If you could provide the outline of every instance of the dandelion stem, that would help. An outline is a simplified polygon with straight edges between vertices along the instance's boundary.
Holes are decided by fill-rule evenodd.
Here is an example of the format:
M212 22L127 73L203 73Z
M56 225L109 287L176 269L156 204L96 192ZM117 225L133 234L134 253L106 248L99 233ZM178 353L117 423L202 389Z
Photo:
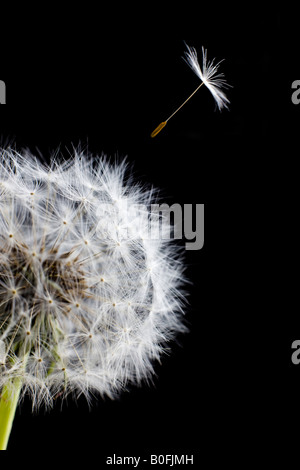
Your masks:
M164 121L152 132L151 137L154 138L166 125L169 120L186 104L194 95L202 86L204 83L203 81L196 89L176 110L170 115L166 121Z
M10 434L20 393L22 386L22 382L21 378L17 378L4 386L2 390L0 401L0 450L6 450L8 441Z
M184 103L181 104L180 107L177 108L173 113L166 121L167 122L184 106L194 95L203 85L204 83L203 81L196 89L184 102Z

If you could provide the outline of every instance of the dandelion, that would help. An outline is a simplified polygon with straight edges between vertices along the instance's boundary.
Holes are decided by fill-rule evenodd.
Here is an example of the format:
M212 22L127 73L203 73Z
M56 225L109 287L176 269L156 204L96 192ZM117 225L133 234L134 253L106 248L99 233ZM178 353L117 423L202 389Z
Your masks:
M139 384L150 379L154 372L154 364L166 350L166 344L186 329L183 320L183 264L179 250L168 241L149 239L144 207L150 207L154 193L126 179L126 163L112 165L105 157L92 158L77 150L69 161L60 161L56 155L48 168L27 152L22 155L10 149L4 149L0 155L0 435L0 449L6 447L17 403L26 394L30 394L34 408L44 404L49 408L57 396L65 397L70 393L76 398L83 394L88 400L92 393L115 398L131 384Z
M167 120L160 123L158 127L152 132L151 137L154 138L166 125L169 120L188 102L203 85L207 87L213 96L220 112L224 107L228 109L229 101L222 89L223 88L228 88L229 86L224 78L224 73L218 73L219 65L224 59L216 64L214 63L215 59L214 58L211 62L207 61L207 51L202 46L202 70L200 66L195 48L187 46L187 52L185 52L185 60L194 72L201 80L201 84L196 89L171 115Z

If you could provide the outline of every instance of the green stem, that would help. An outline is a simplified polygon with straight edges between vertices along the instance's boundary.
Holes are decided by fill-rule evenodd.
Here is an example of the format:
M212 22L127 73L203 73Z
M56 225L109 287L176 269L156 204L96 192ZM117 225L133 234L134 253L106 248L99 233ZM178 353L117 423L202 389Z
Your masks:
M17 378L9 383L3 387L0 397L0 450L6 450L8 441L10 434L20 393L22 386L22 382L21 378Z

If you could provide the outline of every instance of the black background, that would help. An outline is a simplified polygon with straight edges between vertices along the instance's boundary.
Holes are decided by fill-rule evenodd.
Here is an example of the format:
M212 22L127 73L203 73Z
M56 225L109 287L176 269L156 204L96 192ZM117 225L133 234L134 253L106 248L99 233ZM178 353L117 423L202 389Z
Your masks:
M133 389L115 402L95 400L90 410L84 400L57 403L52 411L32 414L28 399L17 412L8 450L24 451L29 448L47 452L50 446L54 453L61 451L78 456L83 452L97 452L100 469L111 454L145 456L154 453L195 454L196 463L209 455L211 466L220 455L225 461L234 461L241 449L245 460L256 460L257 450L263 450L266 458L285 456L293 447L299 414L300 368L291 363L291 342L299 337L296 307L292 299L296 286L291 275L289 262L295 259L297 178L296 173L296 151L292 151L300 109L291 103L291 82L299 78L292 48L283 34L283 19L278 12L267 15L239 15L239 20L231 19L223 30L201 26L193 36L181 40L167 36L162 41L159 33L144 37L126 34L94 37L83 33L75 40L73 35L56 42L53 36L41 46L36 40L29 46L19 41L1 63L0 78L6 82L8 103L0 108L0 125L2 144L13 142L18 148L27 147L46 158L59 147L65 156L79 142L93 153L105 153L113 158L129 158L137 179L161 188L164 203L205 203L205 246L201 251L186 251L187 274L191 281L187 311L190 331L156 369L157 373L153 386ZM184 41L200 53L202 45L208 50L208 58L225 59L221 66L227 80L233 87L228 92L230 111L217 112L209 90L202 88L154 140L149 137L152 130L172 113L198 85L199 81L182 59L185 48Z

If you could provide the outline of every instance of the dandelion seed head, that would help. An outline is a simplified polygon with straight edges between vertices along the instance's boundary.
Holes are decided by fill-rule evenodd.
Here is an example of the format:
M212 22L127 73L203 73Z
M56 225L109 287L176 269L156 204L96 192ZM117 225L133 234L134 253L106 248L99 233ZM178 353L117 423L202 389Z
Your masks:
M77 396L84 394L87 398L95 392L113 399L131 384L137 384L150 378L154 372L154 364L165 351L167 342L186 330L183 320L183 263L178 249L169 240L149 240L146 209L152 202L153 193L126 179L126 163L113 165L104 157L93 158L78 151L68 160L53 158L49 167L27 152L22 154L6 148L0 152L0 389L15 378L22 378L23 392L31 395L34 407L43 403L50 406L55 397L73 393ZM136 210L138 204L144 209Z

